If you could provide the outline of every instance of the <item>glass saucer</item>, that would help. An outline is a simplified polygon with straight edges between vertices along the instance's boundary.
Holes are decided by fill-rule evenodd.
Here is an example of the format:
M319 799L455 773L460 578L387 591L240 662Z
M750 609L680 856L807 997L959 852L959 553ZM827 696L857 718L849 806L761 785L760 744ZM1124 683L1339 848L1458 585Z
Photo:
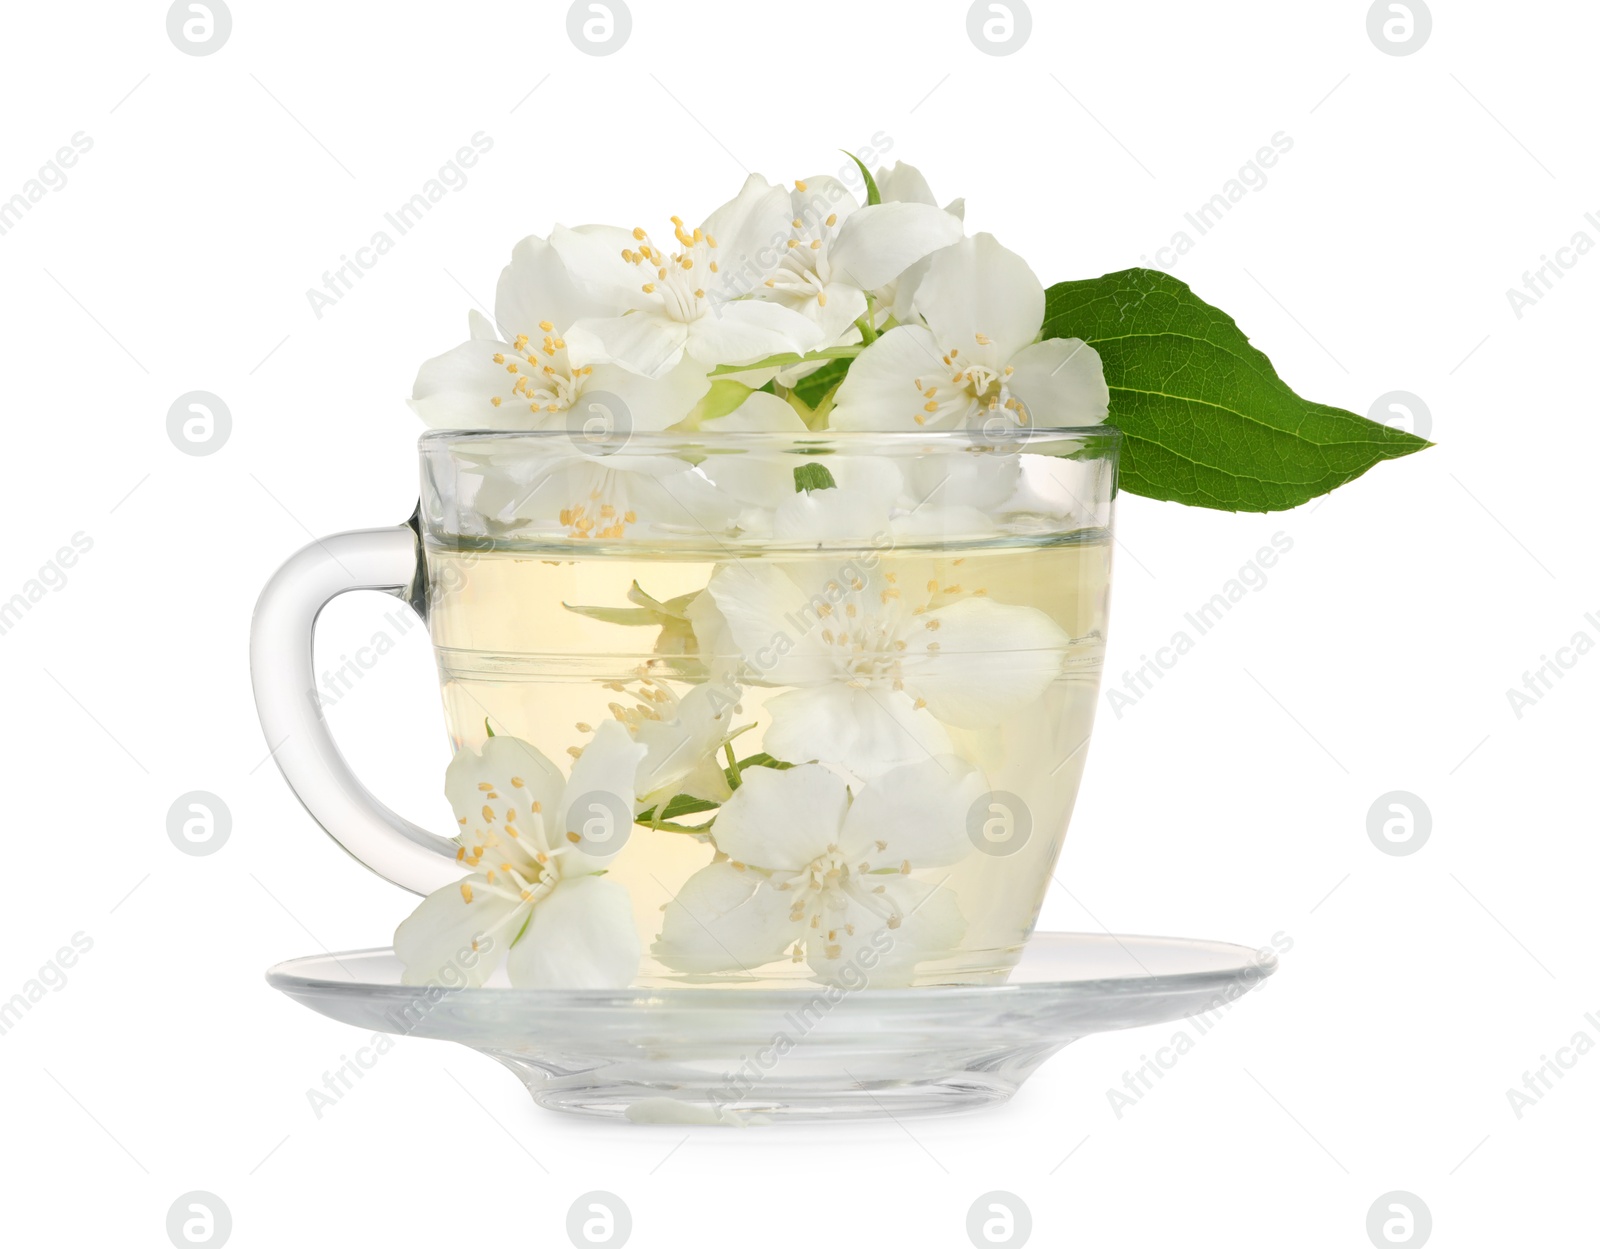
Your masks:
M892 989L684 987L615 990L433 989L402 986L399 962L389 948L293 959L268 970L268 983L315 1011L365 1030L456 1041L493 1057L515 1071L540 1105L557 1110L633 1121L741 1125L783 1120L901 1117L947 1113L1005 1101L1047 1057L1079 1037L1223 1010L1277 969L1272 953L1220 942L1137 936L1036 933L1005 981Z

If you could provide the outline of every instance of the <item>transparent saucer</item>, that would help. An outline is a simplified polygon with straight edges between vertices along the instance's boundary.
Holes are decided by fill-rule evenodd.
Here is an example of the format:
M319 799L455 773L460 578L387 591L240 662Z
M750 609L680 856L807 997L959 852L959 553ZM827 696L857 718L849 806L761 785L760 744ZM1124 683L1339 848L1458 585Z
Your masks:
M972 1109L1006 1100L1047 1057L1080 1037L1222 1010L1277 969L1271 953L1213 941L1099 934L1037 933L1004 981L895 989L683 987L621 990L421 989L400 984L400 965L390 948L298 958L269 969L268 983L321 1014L366 1030L455 1041L481 1051L515 1071L540 1105L555 1110L634 1121L744 1125L776 1121L922 1116Z

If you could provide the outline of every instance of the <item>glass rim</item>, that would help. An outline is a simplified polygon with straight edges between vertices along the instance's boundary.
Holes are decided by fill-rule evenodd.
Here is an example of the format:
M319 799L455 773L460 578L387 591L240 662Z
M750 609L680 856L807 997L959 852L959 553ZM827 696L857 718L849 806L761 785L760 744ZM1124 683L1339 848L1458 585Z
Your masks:
M679 448L712 453L721 448L732 450L763 450L878 449L903 453L920 448L928 452L976 448L991 451L1045 450L1071 443L1074 450L1113 451L1121 447L1124 432L1110 424L1077 426L1032 426L995 434L973 428L927 431L919 430L713 431L691 430L632 431L616 434L585 435L581 430L558 428L531 430L430 429L418 437L420 451L510 442L531 447L563 443L575 452L609 456L626 448L664 452Z

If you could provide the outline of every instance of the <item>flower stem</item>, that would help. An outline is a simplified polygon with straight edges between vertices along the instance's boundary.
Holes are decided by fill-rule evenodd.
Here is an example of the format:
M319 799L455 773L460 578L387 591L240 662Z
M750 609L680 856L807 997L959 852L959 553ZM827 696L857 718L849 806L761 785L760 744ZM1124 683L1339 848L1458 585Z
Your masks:
M731 740L724 743L724 750L729 766L729 780L730 788L736 790L742 783L742 775Z

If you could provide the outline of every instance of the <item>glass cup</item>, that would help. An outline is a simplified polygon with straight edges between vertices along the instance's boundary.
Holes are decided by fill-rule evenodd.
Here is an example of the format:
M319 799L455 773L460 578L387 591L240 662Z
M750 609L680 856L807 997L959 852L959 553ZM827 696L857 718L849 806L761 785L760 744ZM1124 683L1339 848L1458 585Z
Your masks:
M1113 428L1000 428L929 433L753 432L623 434L584 428L520 433L435 431L421 438L421 503L408 524L326 537L294 555L263 591L252 637L252 671L263 728L284 776L316 821L362 863L400 886L487 917L470 939L499 945L511 983L559 986L773 985L844 980L883 986L982 982L1003 977L1031 933L1076 800L1096 704L1106 632L1118 434ZM400 596L429 623L454 761L447 787L458 826L452 839L421 829L380 804L347 768L326 727L310 659L315 616L333 596L362 587Z

